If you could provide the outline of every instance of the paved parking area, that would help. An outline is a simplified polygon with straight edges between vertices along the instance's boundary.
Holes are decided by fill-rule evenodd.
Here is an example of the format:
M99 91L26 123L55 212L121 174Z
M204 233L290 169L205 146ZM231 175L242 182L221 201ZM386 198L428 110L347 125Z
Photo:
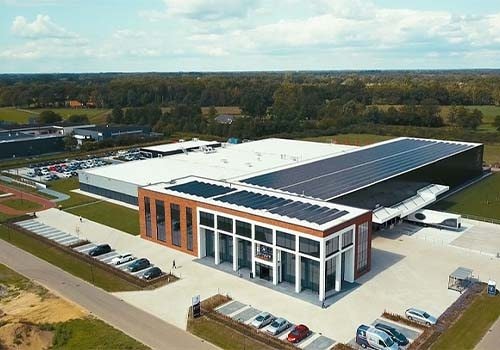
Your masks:
M48 225L41 223L34 219L35 220L28 220L16 223L17 226L54 241L62 245L67 246L73 245L83 241L83 239L74 235L67 233Z

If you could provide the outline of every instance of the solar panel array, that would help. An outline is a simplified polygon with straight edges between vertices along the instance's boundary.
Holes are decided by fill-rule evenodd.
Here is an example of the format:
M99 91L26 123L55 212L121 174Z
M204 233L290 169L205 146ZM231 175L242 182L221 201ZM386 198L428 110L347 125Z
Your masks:
M396 141L325 159L249 178L241 181L249 184L292 192L326 200L339 196L384 180L405 172L412 170L450 155L475 147L469 144L462 144L440 141L409 139L401 139Z
M225 194L236 190L236 189L224 186L217 185L198 181L193 181L186 183L165 188L167 189L175 191L182 193L193 195L205 198L210 198L219 195Z

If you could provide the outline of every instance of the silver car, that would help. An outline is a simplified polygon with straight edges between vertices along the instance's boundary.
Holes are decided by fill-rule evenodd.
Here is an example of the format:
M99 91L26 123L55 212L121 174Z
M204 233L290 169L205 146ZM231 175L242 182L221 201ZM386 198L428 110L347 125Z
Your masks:
M414 308L410 308L405 311L405 313L406 317L410 320L412 320L426 324L430 326L431 325L435 325L437 322L437 318L431 315L424 311Z
M274 319L273 315L267 312L261 312L251 323L252 326L258 329L262 328L271 323Z
M281 333L285 330L290 327L291 324L285 319L283 318L276 318L266 330L266 332L272 335L277 335Z

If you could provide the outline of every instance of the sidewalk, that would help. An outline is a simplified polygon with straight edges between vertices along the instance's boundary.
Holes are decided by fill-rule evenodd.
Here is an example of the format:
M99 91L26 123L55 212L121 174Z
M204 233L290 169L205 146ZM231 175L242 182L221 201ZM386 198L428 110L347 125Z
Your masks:
M485 335L475 348L475 350L495 350L500 349L500 317L492 326L487 332Z

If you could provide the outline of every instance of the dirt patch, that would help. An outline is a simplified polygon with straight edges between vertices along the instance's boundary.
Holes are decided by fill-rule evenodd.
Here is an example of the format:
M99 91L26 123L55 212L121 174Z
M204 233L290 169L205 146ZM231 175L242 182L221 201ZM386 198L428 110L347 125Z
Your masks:
M0 327L0 338L2 342L0 346L8 350L41 350L48 349L51 347L53 340L53 332L39 329L36 325L33 325L21 323L9 323Z
M72 319L81 318L87 315L87 312L75 305L68 302L49 293L43 295L43 298L38 294L29 291L25 291L13 298L4 302L0 303L0 307L5 314L2 318L2 320L10 323L21 322L38 324L64 322Z

